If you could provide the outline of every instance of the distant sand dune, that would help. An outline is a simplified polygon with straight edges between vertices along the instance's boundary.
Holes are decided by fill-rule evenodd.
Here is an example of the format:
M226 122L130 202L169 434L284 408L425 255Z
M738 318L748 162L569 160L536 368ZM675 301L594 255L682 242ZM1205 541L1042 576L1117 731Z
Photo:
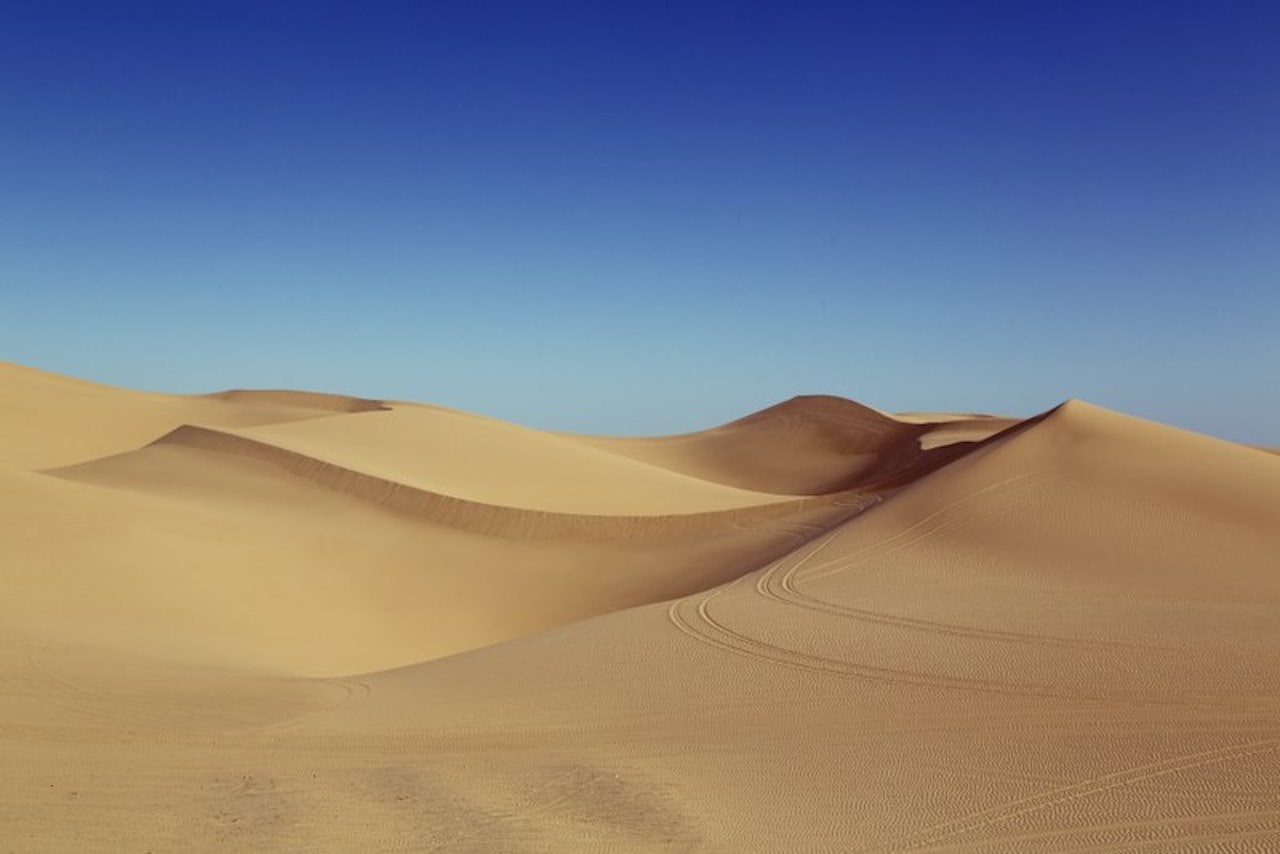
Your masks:
M641 439L587 438L598 447L679 472L744 489L786 494L818 495L888 482L908 480L939 465L921 440L942 427L952 431L952 424L910 423L849 400L825 396L796 397L718 428L682 435ZM995 425L975 429L973 419L967 419L965 441L985 438L1014 423L1006 419ZM957 449L936 456L955 459ZM934 441L932 445L953 444Z
M0 840L15 850L881 851L1278 850L1280 839L1280 457L1071 401L1028 420L959 413L887 414L840 398L801 397L701 433L636 440L550 434L436 406L313 393L233 391L195 397L129 392L0 364L0 750Z
M0 361L0 404L4 411L0 423L0 464L30 469L64 466L136 448L183 424L198 423L213 426L246 426L327 416L338 410L358 411L369 403L333 395L291 392L225 392L221 394L184 396L132 391L85 382Z
M243 405L262 405L352 413L384 410L390 408L383 401L325 393L284 390L254 390L234 389L200 396L204 398Z

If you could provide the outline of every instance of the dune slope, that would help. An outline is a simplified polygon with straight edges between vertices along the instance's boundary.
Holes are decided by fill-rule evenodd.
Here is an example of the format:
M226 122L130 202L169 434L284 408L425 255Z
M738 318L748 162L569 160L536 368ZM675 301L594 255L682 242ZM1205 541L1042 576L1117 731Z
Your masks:
M45 372L5 362L0 365L0 465L29 469L38 469L69 465L136 448L183 424L194 423L235 427L292 421L329 415L336 411L355 411L382 408L379 402L326 394L284 391L226 392L208 395L174 395L121 389Z
M441 408L398 405L386 411L227 430L221 445L243 447L232 436L418 489L499 505L554 512L600 515L665 515L776 503L780 496L731 487L663 469L595 448L575 440ZM174 442L195 442L195 436L172 436ZM202 444L211 447L219 442L206 435Z

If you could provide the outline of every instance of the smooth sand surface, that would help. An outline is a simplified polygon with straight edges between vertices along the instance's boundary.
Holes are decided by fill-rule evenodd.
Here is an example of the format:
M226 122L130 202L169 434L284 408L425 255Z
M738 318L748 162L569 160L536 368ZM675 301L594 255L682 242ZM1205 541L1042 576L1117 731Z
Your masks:
M419 850L460 851L1256 851L1280 849L1280 457L1072 401L1027 421L942 412L894 416L838 398L801 397L705 432L645 440L546 434L439 407L292 391L176 396L119 390L0 363L0 851Z

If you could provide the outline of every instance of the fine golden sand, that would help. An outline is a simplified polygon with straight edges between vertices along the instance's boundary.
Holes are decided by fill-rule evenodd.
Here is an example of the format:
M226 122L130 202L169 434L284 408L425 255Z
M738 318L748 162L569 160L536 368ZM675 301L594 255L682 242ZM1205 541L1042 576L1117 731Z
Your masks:
M548 433L434 406L303 392L243 391L184 397L121 390L0 362L0 851L417 850L461 851L1280 851L1280 456L1071 401L1027 421L946 412L891 415L839 398L802 396L706 432L636 440Z

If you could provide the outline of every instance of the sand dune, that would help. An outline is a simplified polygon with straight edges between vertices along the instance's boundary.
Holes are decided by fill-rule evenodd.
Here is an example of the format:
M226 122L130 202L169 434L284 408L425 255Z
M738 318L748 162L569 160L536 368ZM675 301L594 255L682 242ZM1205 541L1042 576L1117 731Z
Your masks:
M671 438L615 439L547 434L437 407L306 394L237 392L193 398L124 392L7 366L0 415L0 584L0 738L10 771L0 779L0 836L14 850L839 850L1270 850L1280 841L1280 457L1072 401L1028 421L941 412L893 416L838 398L798 398L719 428ZM101 435L81 436L103 410Z
M585 438L597 447L683 473L740 488L775 493L812 495L905 482L954 458L968 448L941 449L945 446L980 441L1013 424L1012 420L938 414L928 419L898 418L845 399L823 396L797 397L717 428L692 434L639 439Z
M304 456L386 481L461 498L533 510L598 515L657 515L750 506L778 502L778 495L750 492L672 472L599 450L574 440L438 408L397 407L389 411L222 431L220 440L207 431L200 440L189 433L172 437L169 441L245 449L245 439L261 448L273 447L298 457Z
M209 395L169 395L125 390L44 372L0 361L0 408L0 464L31 469L68 465L127 450L131 450L184 423L230 426L243 426L299 420L382 405L377 402L331 395L293 392L226 392Z
M714 586L784 553L875 497L852 494L806 497L754 494L657 468L555 436L433 407L362 405L355 399L299 394L243 392L218 396L222 424L260 421L269 414L306 417L251 430L183 424L139 448L81 464L33 472L0 469L9 480L1 493L14 533L0 549L14 558L8 579L23 593L0 604L5 624L52 639L141 655L153 653L212 666L247 667L310 675L329 675L386 668L470 649L575 620ZM154 395L147 413L153 430L164 431L173 417L210 414L203 401ZM62 432L53 431L53 442L69 447Z

